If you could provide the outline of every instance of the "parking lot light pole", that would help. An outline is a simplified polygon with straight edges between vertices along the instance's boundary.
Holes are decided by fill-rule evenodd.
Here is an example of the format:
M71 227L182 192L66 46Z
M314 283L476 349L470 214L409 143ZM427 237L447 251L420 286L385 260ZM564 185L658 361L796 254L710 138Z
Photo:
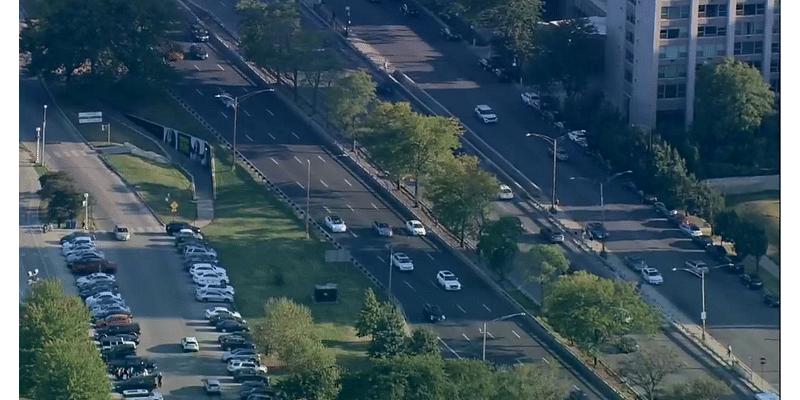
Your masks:
M556 176L557 154L557 146L559 141L568 136L568 134L561 135L557 138L553 138L549 136L544 135L535 133L527 133L525 137L538 137L550 143L553 147L553 173L552 192L551 207L550 211L555 213L556 209Z
M620 176L634 172L631 170L627 170L612 175L604 181L596 181L588 178L582 177L570 177L570 180L585 180L593 183L599 185L600 193L601 218L601 222L604 230L607 232L605 225L605 215L604 192L604 186L611 182L614 179ZM602 245L602 252L605 253L606 252L605 245L605 237L603 237L601 241Z
M483 324L483 337L482 356L482 360L485 361L486 359L486 345L487 327L488 323L496 322L518 316L523 316L527 314L523 312L512 314L497 318L493 320L489 321L485 321Z
M274 92L276 89L268 88L248 93L242 96L233 97L228 94L219 94L214 97L226 99L233 102L234 108L233 142L232 145L232 171L235 171L236 163L237 132L238 126L238 116L239 106L240 102L245 100L250 97L257 94L265 92Z

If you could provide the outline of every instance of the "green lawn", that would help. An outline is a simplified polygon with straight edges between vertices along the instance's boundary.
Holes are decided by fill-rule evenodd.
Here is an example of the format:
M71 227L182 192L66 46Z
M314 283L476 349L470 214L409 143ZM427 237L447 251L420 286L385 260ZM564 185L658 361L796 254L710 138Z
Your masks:
M766 229L770 244L767 254L776 264L780 265L780 191L767 191L763 192L741 195L730 195L726 196L726 202L729 208L733 208L741 217L749 219Z
M192 201L191 183L182 172L170 165L164 165L142 158L130 155L109 155L104 157L122 175L129 184L133 185L145 201L158 215L161 220L166 223L173 219L192 221L196 220L196 206ZM169 193L170 202L175 201L179 204L177 215L173 215L165 199Z

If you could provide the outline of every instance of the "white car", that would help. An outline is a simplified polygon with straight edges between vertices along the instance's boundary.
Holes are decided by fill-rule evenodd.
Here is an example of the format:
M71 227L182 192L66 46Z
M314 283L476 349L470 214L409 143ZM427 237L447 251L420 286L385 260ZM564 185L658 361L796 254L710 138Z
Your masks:
M413 236L426 236L426 229L420 221L416 220L410 220L405 223L405 228L408 233Z
M115 281L115 276L113 275L97 272L99 273L94 273L77 279L77 285L84 285L102 281Z
M232 311L225 307L214 307L206 310L205 313L206 318L209 319L217 315L225 314L230 315L241 318L240 312Z
M690 260L685 262L686 268L687 270L696 275L699 276L704 273L708 273L709 269L703 261L697 260Z
M77 246L87 244L91 244L95 241L90 237L87 237L83 236L74 239L71 241L66 242L62 244L62 249L66 249Z
M198 352L199 350L199 343L196 338L197 337L185 337L181 339L181 343L182 347L185 352L191 351L194 352Z
M508 185L502 184L501 183L500 188L499 198L503 200L510 200L514 198L514 194L510 187Z
M215 289L216 290L220 290L232 295L234 295L235 291L233 287L229 285L225 284L220 284L218 285L196 285L196 291L207 290Z
M228 362L227 368L228 372L232 373L238 370L248 368L253 368L259 371L267 372L267 367L263 366L258 363L252 361L248 361L240 360L233 359Z
M223 362L227 362L232 359L240 359L243 357L249 357L257 360L260 359L260 355L256 349L242 348L234 349L230 351L224 352L221 358Z
M657 269L650 267L641 269L641 273L643 280L649 284L654 285L661 285L663 282L663 277Z
M679 226L679 230L680 230L689 236L702 236L702 232L701 230L697 225L693 224L684 223Z
M396 267L401 271L413 271L414 268L412 260L406 255L403 253L396 252L392 254L392 264Z
M99 302L112 299L117 300L122 300L121 294L108 291L102 292L90 297L86 297L85 302L91 307Z
M191 274L194 282L198 284L200 280L205 279L216 279L221 281L224 280L228 280L226 272L206 271L196 271L195 273Z
M116 239L122 241L126 241L130 239L131 235L130 231L126 226L122 225L116 225L114 230L115 236Z
M104 253L95 249L90 250L86 250L78 251L74 253L70 254L66 257L67 262L74 262L80 259L90 255L99 258L105 258Z
M62 248L62 255L67 256L74 253L79 251L90 250L96 250L94 243L86 243L80 245L66 248Z
M229 283L227 278L207 278L203 277L203 278L192 279L196 286L205 286L226 285L226 287Z
M522 101L527 105L535 108L539 108L540 102L540 97L538 93L534 92L527 92L521 94Z
M324 222L327 227L333 232L346 232L347 228L345 223L340 217L333 215L324 217Z
M233 296L225 292L221 291L210 291L197 292L195 297L198 301L205 302L233 302Z
M196 290L196 295L202 295L208 293L212 293L216 294L219 293L226 294L232 296L234 295L232 286L227 286L231 289L229 290L226 288L219 288L197 287Z
M183 252L184 256L197 255L201 254L205 254L217 257L217 254L215 250L207 247L192 246L185 247Z
M197 232L191 229L185 229L187 228L177 231L174 236L176 239L182 237L193 237L201 240L203 239L203 235L199 232Z
M577 144L582 147L588 147L588 143L585 135L587 131L583 130L575 130L567 133L568 136L570 140L571 140Z
M476 115L482 122L487 124L490 123L497 123L498 119L492 108L487 105L483 104L484 105L477 105L474 110Z
M163 394L156 392L152 392L146 389L131 389L122 391L122 398L126 400L163 400Z
M221 273L226 274L227 271L223 268L212 264L202 263L200 264L195 264L190 267L189 272L192 275L205 271Z
M461 285L456 276L451 272L447 270L442 270L437 273L437 278L438 282L445 290L452 291L456 291L461 290Z

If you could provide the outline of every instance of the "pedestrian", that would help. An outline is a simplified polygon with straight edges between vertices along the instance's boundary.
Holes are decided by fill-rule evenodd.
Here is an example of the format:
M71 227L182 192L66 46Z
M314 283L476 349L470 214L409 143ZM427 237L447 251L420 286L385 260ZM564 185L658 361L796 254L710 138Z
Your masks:
M727 347L727 352L728 358L731 358L732 354L732 347L733 346L729 345Z
M162 387L163 375L160 371L156 375L156 379L157 387L160 389Z

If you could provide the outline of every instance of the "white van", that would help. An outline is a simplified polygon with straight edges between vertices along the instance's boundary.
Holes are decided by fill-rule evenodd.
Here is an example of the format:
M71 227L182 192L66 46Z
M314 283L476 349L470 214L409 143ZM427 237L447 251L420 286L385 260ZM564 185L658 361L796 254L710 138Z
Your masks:
M129 229L123 225L116 225L114 230L115 236L116 239L122 241L126 241L130 239L131 235Z

